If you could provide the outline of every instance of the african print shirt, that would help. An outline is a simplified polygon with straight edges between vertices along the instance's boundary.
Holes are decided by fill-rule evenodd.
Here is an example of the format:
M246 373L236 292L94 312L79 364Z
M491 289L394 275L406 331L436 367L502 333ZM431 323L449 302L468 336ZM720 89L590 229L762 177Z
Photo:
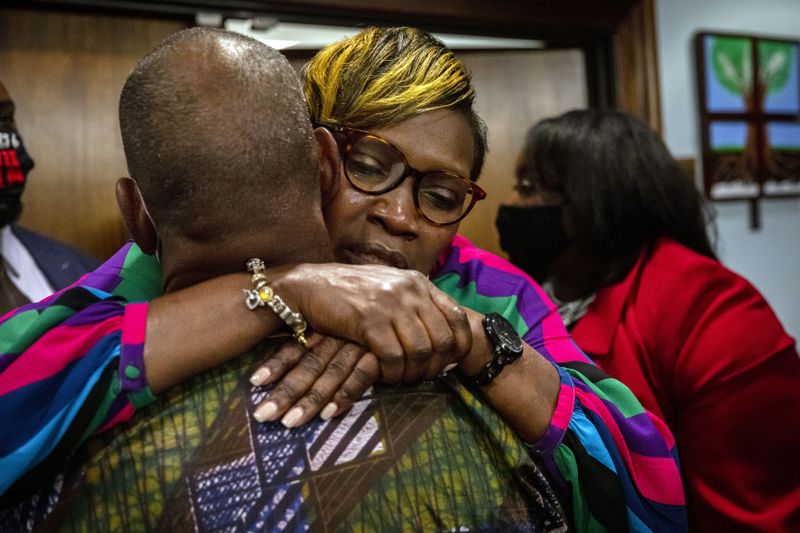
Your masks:
M551 427L540 442L531 444L528 451L542 464L566 506L570 521L578 530L685 530L684 502L673 439L663 423L646 412L625 386L602 373L572 343L552 304L532 280L505 261L480 249L458 236L441 259L433 281L457 301L482 313L499 312L512 322L531 346L558 365L561 389ZM0 470L3 491L19 478L42 482L36 467L56 455L60 461L91 433L129 417L138 401L148 397L146 386L142 381L141 356L147 304L124 304L152 299L159 291L159 266L136 247L129 244L102 267L76 284L82 299L78 302L58 300L69 296L69 291L58 294L36 307L29 306L5 316L0 327L0 350L0 431L20 420L22 411L33 421L28 432L8 431L8 440L3 436L0 460L13 465L15 454L25 457L25 464L10 471ZM53 381L49 391L66 382L82 383L55 405L35 393L37 383L45 378ZM92 333L82 342L63 348L71 336L69 322L88 312L85 320L76 319ZM16 507L16 516L41 517L52 505L48 498L39 498L38 506ZM96 351L103 354L91 374L76 362ZM38 369L40 362L53 354L64 354L44 372ZM88 378L98 374L97 368L102 366L108 381ZM57 443L34 437L46 430ZM23 369L16 374L5 374L16 365ZM29 351L37 354L32 363ZM99 306L103 313L93 311Z
M278 422L260 424L251 416L269 389L251 386L246 377L270 352L259 351L203 374L175 388L133 418L131 422L89 442L89 457L41 529L69 531L348 531L371 532L414 531L567 531L556 495L515 434L489 409L453 379L410 387L378 387L358 401L346 415L327 421L316 419L298 429L287 429Z

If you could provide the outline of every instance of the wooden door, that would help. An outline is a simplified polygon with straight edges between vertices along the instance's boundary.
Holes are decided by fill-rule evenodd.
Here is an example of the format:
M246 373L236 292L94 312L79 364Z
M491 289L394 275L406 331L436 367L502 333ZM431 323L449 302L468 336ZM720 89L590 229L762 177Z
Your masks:
M0 77L17 105L16 119L20 132L35 163L23 199L22 225L68 242L100 258L106 258L125 242L127 235L116 205L114 184L118 178L127 174L119 130L117 108L120 91L128 74L138 60L166 36L185 27L177 21L29 10L0 9Z
M480 247L502 255L495 225L498 205L511 191L515 181L515 164L527 130L538 120L560 114L569 110L587 107L587 93L583 54L580 50L561 50L478 52L456 52L472 72L477 95L477 110L488 126L489 150L479 183L488 193L487 199L479 203L471 214L461 223L460 232Z

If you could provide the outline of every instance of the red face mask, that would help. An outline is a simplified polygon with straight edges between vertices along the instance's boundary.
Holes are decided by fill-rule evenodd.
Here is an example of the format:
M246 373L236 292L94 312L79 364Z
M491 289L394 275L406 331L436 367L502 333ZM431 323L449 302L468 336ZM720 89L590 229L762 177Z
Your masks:
M21 212L21 196L26 184L28 172L33 168L34 163L27 152L18 133L10 129L2 128L0 132L0 227L16 221Z

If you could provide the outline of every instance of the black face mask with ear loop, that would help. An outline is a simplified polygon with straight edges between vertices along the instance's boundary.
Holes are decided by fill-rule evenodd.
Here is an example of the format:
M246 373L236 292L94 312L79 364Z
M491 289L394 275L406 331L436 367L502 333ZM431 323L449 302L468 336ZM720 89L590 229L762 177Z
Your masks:
M562 206L515 206L501 205L499 209L496 224L499 234L501 248L508 253L510 261L516 266L524 271L540 284L544 282L552 264L566 249L570 243L565 233L562 221Z
M7 127L2 127L0 131L0 228L16 221L21 213L22 207L21 196L24 191L28 174L35 164L28 154L18 133Z

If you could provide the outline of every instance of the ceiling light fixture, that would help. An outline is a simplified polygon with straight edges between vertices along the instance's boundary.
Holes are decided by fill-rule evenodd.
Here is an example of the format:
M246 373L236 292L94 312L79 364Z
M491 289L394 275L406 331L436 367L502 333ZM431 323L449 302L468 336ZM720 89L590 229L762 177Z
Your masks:
M277 49L318 50L327 45L358 33L363 28L281 22L271 17L257 17L252 19L240 19L232 18L224 19L223 27L227 30L243 34L256 39ZM471 49L538 49L546 47L545 41L529 39L518 39L471 35L437 33L433 34L440 39L449 47L456 50ZM204 14L206 19L211 19L208 14ZM198 24L200 24L200 15L198 15Z

